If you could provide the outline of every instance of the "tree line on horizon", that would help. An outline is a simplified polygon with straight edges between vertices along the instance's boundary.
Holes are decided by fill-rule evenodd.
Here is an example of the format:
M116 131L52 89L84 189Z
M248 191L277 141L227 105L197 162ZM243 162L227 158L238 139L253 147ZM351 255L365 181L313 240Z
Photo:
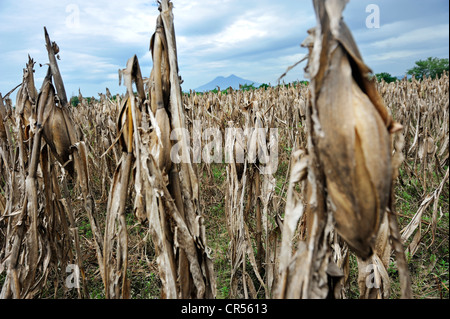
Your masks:
M415 66L407 70L406 74L414 77L418 80L422 80L425 78L429 78L433 79L441 77L444 71L449 72L449 59L447 58L428 57L427 59L423 60L419 60L415 62ZM399 80L397 77L393 76L388 72L376 73L375 75L378 81L384 80L385 82L390 83Z
M443 71L449 72L449 59L447 58L428 57L428 59L415 61L415 66L407 70L406 74L414 77L418 80L422 80L425 78L429 78L434 79L441 76L445 72ZM387 72L382 72L374 75L380 83L383 80L388 83L399 81L398 77L394 76ZM256 87L252 84L241 84L239 90L246 91L264 88L265 90L272 85L264 83ZM287 86L291 85L295 87L298 85L308 85L309 81L304 80L302 81L296 81L289 83L277 84ZM220 89L222 94L229 94L229 88L222 90L218 87L208 92L214 93L218 93ZM71 105L75 107L80 103L78 96L73 96L70 101ZM198 94L203 94L207 92L195 92ZM92 97L93 98L88 98L88 104L91 99L96 99ZM114 95L112 99L116 99ZM186 94L190 94L187 91Z

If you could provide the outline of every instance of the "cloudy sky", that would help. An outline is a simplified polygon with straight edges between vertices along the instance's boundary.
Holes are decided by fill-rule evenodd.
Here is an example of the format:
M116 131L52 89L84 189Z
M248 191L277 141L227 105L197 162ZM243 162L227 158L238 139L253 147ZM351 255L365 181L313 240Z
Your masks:
M96 96L107 87L114 93L124 93L126 88L118 85L118 69L125 68L127 59L137 54L144 76L149 76L152 64L151 56L148 50L150 38L155 29L156 18L159 13L154 0L133 0L121 1L99 0L53 0L49 1L27 0L0 0L0 92L4 95L21 81L28 54L37 60L35 78L39 90L46 71L46 67L39 67L39 63L47 63L43 27L46 26L52 40L57 42L61 50L59 63L68 96L77 95L79 87L84 96ZM286 68L302 58L307 51L299 46L306 36L306 31L316 24L311 0L173 0L180 73L184 81L183 90L195 89L220 75L225 76L232 74L261 83L275 83ZM449 2L445 0L351 0L344 11L344 18L353 33L365 61L375 73L388 72L394 75L404 75L407 69L413 67L415 61L429 57L449 58ZM285 79L286 82L304 79L303 64L292 70ZM370 9L374 3L379 9L379 26L369 28L366 22L377 22L371 19L376 12Z

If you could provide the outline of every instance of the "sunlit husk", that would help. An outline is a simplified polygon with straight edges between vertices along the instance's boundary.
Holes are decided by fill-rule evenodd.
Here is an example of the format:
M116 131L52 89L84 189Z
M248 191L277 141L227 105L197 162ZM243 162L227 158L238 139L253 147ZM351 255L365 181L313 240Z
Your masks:
M327 1L323 3L315 2L321 24L321 34L316 34L308 68L312 76L314 95L313 105L316 109L317 118L316 141L326 180L328 193L331 201L333 214L338 232L361 258L368 258L372 253L375 239L390 197L392 177L389 126L392 121L375 89L375 83L367 80L369 69L364 65L350 33L343 22L337 23L344 6L344 1ZM316 45L321 40L321 47Z
M366 95L362 92L352 77L352 71L348 59L343 50L337 48L332 56L330 70L325 77L322 83L322 89L317 101L318 115L323 134L318 137L318 147L326 176L328 192L332 202L338 232L361 257L368 258L372 252L375 238L383 215L388 203L392 178L391 174L390 141L388 132L381 118Z

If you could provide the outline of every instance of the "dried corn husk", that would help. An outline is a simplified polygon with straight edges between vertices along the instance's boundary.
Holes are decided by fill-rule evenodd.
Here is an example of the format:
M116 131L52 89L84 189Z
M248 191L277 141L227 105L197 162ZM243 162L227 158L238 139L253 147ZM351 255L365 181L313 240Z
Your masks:
M313 102L316 108L317 123L315 135L320 159L322 163L337 229L340 234L359 256L366 259L372 254L374 243L383 215L388 203L392 180L391 169L390 139L388 128L392 122L372 82L368 81L369 69L364 64L350 32L341 20L341 13L345 5L345 1L314 1L321 27L316 28L315 33L314 46L311 51L308 67L313 84Z
M299 249L296 264L306 270L292 268L293 275L297 280L297 286L302 286L301 291L291 287L285 281L279 288L277 297L311 298L331 295L342 296L341 277L345 278L346 256L340 242L333 233L333 227L330 223L330 215L338 233L359 257L365 260L372 256L380 226L386 211L390 209L393 172L391 161L391 144L390 133L400 130L401 126L393 121L376 89L375 82L369 78L370 70L364 63L350 32L342 19L342 13L348 1L342 0L313 1L319 25L309 31L309 36L301 45L309 49L309 57L306 71L311 79L311 104L307 114L309 134L309 141L308 145L310 161L316 165L309 166L308 177L308 201L307 224L308 236L306 250ZM387 243L387 232L382 232L378 241ZM285 279L289 271L283 268L280 273ZM390 217L389 228L395 233L392 222ZM331 289L327 294L328 288L323 283L328 281Z

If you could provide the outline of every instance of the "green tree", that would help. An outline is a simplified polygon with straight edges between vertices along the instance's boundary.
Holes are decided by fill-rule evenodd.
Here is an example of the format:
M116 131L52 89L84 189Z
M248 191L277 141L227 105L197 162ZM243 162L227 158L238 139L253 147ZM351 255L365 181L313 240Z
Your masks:
M77 96L73 96L70 100L70 104L74 107L76 107L80 102L78 97Z
M443 59L429 57L428 59L424 60L420 60L415 62L416 66L415 66L407 71L407 74L414 75L416 79L422 79L425 77L430 77L433 79L442 75L444 71L449 71L449 58L441 58Z
M385 72L383 72L375 75L377 79L378 82L381 82L382 78L385 82L389 83L397 81L397 78L393 76L389 73Z
M256 88L254 87L254 83L250 84L241 84L239 85L240 89L240 90L244 91L255 90Z
M302 84L304 86L308 86L309 85L309 81L305 80L301 81L300 80L300 84Z

